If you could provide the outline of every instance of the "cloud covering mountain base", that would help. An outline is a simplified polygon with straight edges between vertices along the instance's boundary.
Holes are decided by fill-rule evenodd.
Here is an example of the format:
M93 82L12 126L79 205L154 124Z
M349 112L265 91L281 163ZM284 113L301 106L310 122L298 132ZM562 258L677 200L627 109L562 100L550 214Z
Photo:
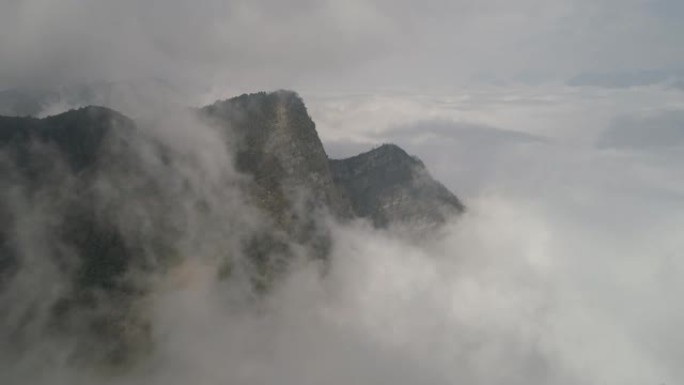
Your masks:
M227 249L240 262L240 251L230 248L245 235L267 223L244 201L238 186L243 178L231 166L231 156L214 129L181 114L140 126L142 135L134 148L137 170L100 179L99 197L115 206L123 227L147 223L163 212L180 231L165 240L177 246L176 263L147 282L148 293L134 305L145 310L151 349L118 369L87 365L71 358L74 349L83 349L79 335L57 338L31 323L23 351L4 351L0 381L11 384L184 384L190 382L214 384L372 384L392 382L398 384L644 384L677 383L684 375L679 363L684 343L678 328L684 318L684 308L677 306L683 266L678 255L683 245L678 231L684 219L677 209L681 204L681 153L676 147L653 152L566 145L551 141L503 140L489 148L489 167L500 171L489 175L487 188L472 184L467 213L428 239L413 240L391 230L379 230L362 221L341 224L322 216L320 224L329 228L333 243L328 263L308 259L303 249L267 293L257 293L249 283L249 266L233 270L231 279L217 280L225 266L220 258ZM4 294L3 332L24 322L20 315L35 304L49 305L68 284L59 280L60 274L48 261L51 221L71 180L67 178L23 198L13 189L3 190L13 198L30 260L22 286ZM168 188L165 196L175 206L152 204L127 182L134 175ZM169 148L174 168L161 164L148 138ZM194 214L199 200L209 204L208 216ZM108 347L94 344L85 349L95 354Z
M174 284L156 292L149 302L154 308L153 324L156 347L152 355L133 368L118 374L94 372L57 365L16 378L17 367L3 369L3 375L13 383L54 384L183 384L188 382L261 384L376 383L480 384L667 383L681 376L673 359L677 353L676 330L683 311L675 306L677 283L667 279L682 267L666 257L645 261L639 246L627 240L619 247L606 247L605 243L591 239L597 235L560 220L556 222L531 208L492 198L479 202L468 215L430 244L416 245L360 225L337 228L331 269L324 277L316 264L301 263L270 295L256 302L241 289L211 279L215 271L199 262L189 262L182 285ZM644 270L642 263L658 268ZM665 235L663 241L674 241Z

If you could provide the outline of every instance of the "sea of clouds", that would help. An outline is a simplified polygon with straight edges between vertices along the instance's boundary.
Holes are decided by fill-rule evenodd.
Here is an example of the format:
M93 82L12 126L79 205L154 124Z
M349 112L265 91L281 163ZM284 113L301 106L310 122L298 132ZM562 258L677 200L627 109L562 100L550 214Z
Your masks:
M299 259L267 295L256 297L238 281L217 281L214 255L243 223L259 222L252 212L235 203L221 208L226 195L239 202L221 181L225 175L236 178L225 149L215 145L215 132L193 121L170 118L149 126L148 134L165 140L183 160L173 177L190 184L193 196L177 195L177 199L205 197L217 211L208 223L188 221L182 241L185 261L179 271L162 279L145 303L151 313L154 349L140 364L118 374L77 370L59 360L43 365L38 373L27 367L4 368L5 377L18 384L353 384L677 384L684 378L680 363L684 350L684 310L677 297L684 290L681 229L684 224L684 154L680 137L672 137L684 103L678 92L654 88L609 90L556 88L492 89L479 93L468 92L431 95L386 94L334 96L304 95L330 156L347 156L383 142L396 142L423 159L433 174L466 201L467 212L429 239L407 239L391 231L375 230L362 221L344 225L329 221L334 241L329 267L321 268L320 263ZM666 136L667 140L633 141L624 138ZM223 217L227 228L215 230Z

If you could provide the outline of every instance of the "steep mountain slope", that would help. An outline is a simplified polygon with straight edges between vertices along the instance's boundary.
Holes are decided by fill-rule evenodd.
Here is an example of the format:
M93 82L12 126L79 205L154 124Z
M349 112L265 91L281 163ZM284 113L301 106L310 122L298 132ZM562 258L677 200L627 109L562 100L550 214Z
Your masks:
M114 158L123 169L129 160L135 162L135 155L127 149L125 137L136 130L134 123L119 113L105 108L88 107L45 119L0 117L0 173L4 176L0 182L0 266L1 306L7 310L0 318L1 334L18 351L37 333L47 330L57 333L88 335L80 341L99 341L102 347L94 359L123 360L130 346L141 342L140 331L145 328L143 320L131 318L129 310L142 287L124 277L133 264L143 261L141 248L155 245L153 238L131 243L113 216L114 209L124 213L121 207L107 207L97 189L101 174L114 173L110 161ZM102 312L102 303L107 303L106 312Z
M461 213L465 208L457 197L441 184L432 178L422 162L395 145L386 144L368 152L346 159L329 161L335 182L351 201L355 212L358 216L370 218L376 226L385 227L393 224L416 225L421 227L444 223L449 217Z
M295 257L326 259L333 241L326 213L340 222L357 216L369 218L378 226L401 224L438 224L464 209L458 199L430 177L422 163L391 144L346 160L329 160L302 99L291 91L243 95L196 110L198 128L210 135L212 150L233 155L232 164L208 168L202 158L205 147L178 148L118 112L102 107L86 107L43 119L0 116L0 246L0 308L0 338L13 346L6 352L0 347L0 359L10 359L29 344L57 339L59 347L69 335L69 361L125 364L150 348L152 336L145 299L159 276L186 275L197 263L218 266L217 275L233 282L241 279L258 292L266 290Z
M341 195L334 183L323 146L301 98L292 91L279 91L272 93L245 94L238 97L215 103L202 109L201 113L220 126L226 131L231 149L235 152L237 169L253 176L256 183L255 193L260 203L283 221L286 207L285 200L291 204L298 198L306 198L307 204L327 207L336 217L350 217L352 213L350 205L345 196ZM296 197L302 194L306 197Z
M269 281L270 271L281 269L282 257L289 259L295 251L289 246L293 241L305 249L307 254L315 258L325 258L331 246L331 238L327 228L322 222L324 213L329 213L341 220L351 218L353 214L350 203L333 182L326 154L311 119L301 98L292 91L279 91L271 93L246 94L230 99L217 102L200 110L199 115L211 125L218 127L225 134L226 144L234 155L236 169L250 177L246 195L275 223L267 232L256 234L248 246L253 260L257 262L255 266Z

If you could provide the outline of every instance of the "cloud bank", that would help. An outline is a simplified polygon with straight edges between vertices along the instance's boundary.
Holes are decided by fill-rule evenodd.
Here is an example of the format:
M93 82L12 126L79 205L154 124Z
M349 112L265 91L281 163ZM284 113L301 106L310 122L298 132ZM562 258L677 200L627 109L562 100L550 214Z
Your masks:
M681 153L624 148L609 150L560 140L565 134L538 140L537 136L478 124L460 125L441 120L378 130L365 134L367 138L396 138L437 154L427 166L451 165L450 183L467 191L468 212L433 238L418 242L387 231L373 230L366 223L330 224L334 240L330 265L323 270L319 263L298 259L270 293L257 300L237 271L236 280L215 281L219 269L215 258L240 237L239 231L259 226L260 217L249 211L231 185L241 177L232 172L231 157L212 129L180 115L146 123L136 151L140 167L170 189L174 210L152 205L121 181L138 174L113 174L102 182L101 197L128 202L119 218L126 224L143 223L164 211L185 229L176 240L183 262L169 274L159 277L144 306L149 312L154 350L135 366L119 373L84 370L64 360L70 346L61 340L55 345L34 344L27 360L3 368L4 381L13 384L182 384L187 382L261 384L377 383L554 384L597 383L619 384L676 383L684 377L679 363L683 309L676 305L683 266L677 252L683 247L678 231L684 219L678 209L684 200ZM20 214L28 241L48 232L58 195L50 191L13 206ZM58 275L40 262L45 249L32 249L37 262L27 271L41 274L28 282L52 283L33 300L50 302L49 292L59 286ZM145 136L169 144L175 167L165 170L145 144ZM190 215L198 198L210 203L212 217ZM5 304L20 311L27 298L19 291ZM540 103L519 98L515 105ZM594 139L600 127L585 134ZM471 153L457 143L474 146Z
M682 285L681 234L684 193L681 146L681 92L652 86L625 89L501 86L496 84L560 82L581 72L637 73L643 69L682 70L682 9L677 0L439 1L292 1L155 1L9 0L0 5L0 87L50 87L75 82L163 80L186 93L172 106L249 89L291 87L303 92L331 156L344 156L386 141L396 141L423 159L432 173L464 198L469 212L430 241L417 242L358 223L330 225L334 239L330 267L299 259L268 295L256 298L239 268L230 282L213 279L222 269L216 258L230 250L243 232L264 225L232 188L243 178L232 169L232 156L209 127L153 102L154 97L122 98L121 108L139 117L144 134L133 142L137 172L121 172L100 180L96 192L106 214L153 232L154 218L167 218L182 230L167 240L177 246L182 263L167 275L153 278L151 295L140 305L148 312L155 348L138 366L116 373L74 367L67 358L75 342L43 338L43 323L25 325L23 316L37 308L39 316L69 284L60 280L59 266L43 263L61 248L51 243L55 217L73 197L64 194L75 180L61 177L36 194L25 194L22 186L7 178L1 191L17 219L14 235L30 258L17 286L3 295L3 342L10 341L15 328L24 326L32 343L21 360L0 362L0 382L12 384L330 384L675 384L683 382ZM167 188L166 200L178 204L168 211L137 188L149 182ZM148 145L150 140L166 143L175 162L169 168ZM199 202L209 202L208 216L193 215ZM453 89L474 79L488 87ZM56 104L46 115L73 106Z

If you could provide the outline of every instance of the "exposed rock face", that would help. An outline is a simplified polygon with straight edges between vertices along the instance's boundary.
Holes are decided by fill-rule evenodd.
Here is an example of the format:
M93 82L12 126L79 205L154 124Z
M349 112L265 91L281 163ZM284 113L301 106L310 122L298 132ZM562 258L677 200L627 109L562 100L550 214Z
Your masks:
M249 246L250 253L257 262L256 269L266 275L280 265L279 259L292 253L288 244L293 241L304 247L308 254L316 258L325 258L331 246L331 240L327 227L320 223L323 212L328 212L338 219L352 218L353 213L350 203L334 183L325 151L303 102L297 94L289 91L280 91L271 93L246 94L205 107L200 110L200 115L225 133L228 146L235 155L236 169L251 177L247 195L274 221L274 228L264 233L257 234Z
M81 359L124 364L149 345L150 334L143 303L152 276L178 268L188 256L208 258L222 266L221 276L230 277L236 267L243 268L256 289L266 289L294 255L325 259L332 242L323 212L343 221L357 216L369 218L377 225L439 223L464 209L456 197L429 176L422 163L390 144L346 160L329 160L302 100L295 93L282 91L239 96L196 110L198 117L219 129L218 146L226 145L240 175L229 172L215 176L205 175L191 154L179 153L159 139L146 134L130 118L108 108L86 107L43 119L0 117L0 232L0 308L13 310L0 313L0 340L11 341L17 352L26 340L47 331L52 335L79 335L74 350Z
M459 199L440 183L432 178L421 161L409 155L396 145L386 144L368 152L346 159L330 161L335 183L344 191L351 201L355 212L358 216L370 218L376 226L385 227L394 224L403 224L423 226L429 226L442 223L451 216L459 214L465 209Z
M350 204L334 184L326 153L315 129L315 125L309 116L302 100L297 94L289 91L279 91L272 93L245 94L235 98L215 103L202 109L201 113L226 130L229 142L236 155L236 165L239 170L253 176L256 185L254 193L260 204L275 215L279 221L289 222L285 217L288 206L298 199L306 199L308 205L328 208L336 217L350 217L352 213Z

